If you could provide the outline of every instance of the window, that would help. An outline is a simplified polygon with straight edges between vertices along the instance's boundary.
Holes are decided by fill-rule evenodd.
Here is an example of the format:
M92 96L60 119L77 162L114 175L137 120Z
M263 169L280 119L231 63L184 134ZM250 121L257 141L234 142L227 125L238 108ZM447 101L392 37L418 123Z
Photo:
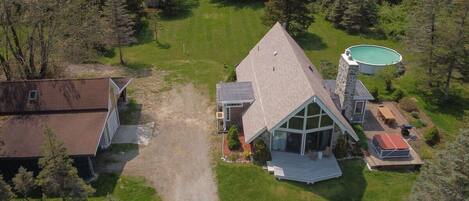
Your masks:
M314 129L319 127L319 116L314 116L316 117L311 117L307 118L307 122L306 129Z
M355 105L355 109L354 113L357 114L362 114L363 112L364 106L364 102L362 101L358 101L360 102L356 102Z
M230 108L233 107L243 107L243 104L239 104L238 103L234 104L226 104L226 107Z
M321 127L331 126L333 125L333 121L326 113L322 113L324 114L321 117Z
M226 121L230 121L230 112L231 108L226 108Z
M302 116L301 118L297 117L292 117L289 121L288 127L291 129L303 130L303 127L304 119Z
M305 109L303 109L294 116L299 116L303 117L305 112Z
M38 95L38 91L36 90L30 90L28 94L28 100L31 101L36 100Z
M311 103L310 105L309 103L307 110L308 108L308 116L311 116L320 114L321 108L315 103Z

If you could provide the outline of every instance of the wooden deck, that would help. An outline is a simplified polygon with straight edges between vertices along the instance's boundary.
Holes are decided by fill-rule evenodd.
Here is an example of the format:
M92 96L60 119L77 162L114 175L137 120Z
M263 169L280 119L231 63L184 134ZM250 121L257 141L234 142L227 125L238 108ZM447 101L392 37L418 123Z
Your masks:
M334 156L328 157L330 158L325 158L314 160L309 159L307 156L302 156L298 154L293 153L281 152L272 152L272 161L268 162L268 171L273 173L276 178L281 179L290 180L308 183L314 183L320 181L338 177L342 176L342 172L336 159Z
M398 167L421 166L423 162L416 151L409 145L410 149L410 158L404 158L380 159L375 151L371 142L374 135L384 133L392 134L396 134L400 135L400 130L399 126L408 123L397 107L396 103L392 102L384 102L380 104L368 103L365 118L364 128L365 134L368 139L368 154L364 157L365 161L370 168ZM396 119L396 124L389 126L385 122L378 118L378 105L385 105L392 112ZM418 136L418 135L415 129L411 129L410 132L412 136Z

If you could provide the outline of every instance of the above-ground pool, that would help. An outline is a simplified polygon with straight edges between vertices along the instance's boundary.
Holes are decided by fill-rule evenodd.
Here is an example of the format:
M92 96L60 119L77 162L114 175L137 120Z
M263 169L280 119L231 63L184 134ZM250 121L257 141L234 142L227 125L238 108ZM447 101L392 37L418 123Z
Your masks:
M349 52L353 60L359 64L361 72L367 74L373 74L383 68L387 66L396 64L401 62L402 56L396 51L392 49L385 47L373 45L358 45L347 48L346 53Z

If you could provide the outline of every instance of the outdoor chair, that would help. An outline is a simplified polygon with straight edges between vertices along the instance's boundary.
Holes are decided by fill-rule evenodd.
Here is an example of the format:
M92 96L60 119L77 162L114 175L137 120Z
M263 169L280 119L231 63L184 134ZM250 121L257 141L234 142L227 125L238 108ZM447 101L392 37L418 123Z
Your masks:
M323 152L323 156L326 158L328 158L333 155L331 147L327 146Z

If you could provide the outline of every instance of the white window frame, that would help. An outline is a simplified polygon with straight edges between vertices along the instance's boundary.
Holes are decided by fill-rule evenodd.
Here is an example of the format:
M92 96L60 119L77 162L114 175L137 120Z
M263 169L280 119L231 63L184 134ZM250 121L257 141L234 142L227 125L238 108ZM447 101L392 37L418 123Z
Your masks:
M354 114L363 114L365 106L365 101L355 101L354 112ZM357 113L357 107L358 103L362 103L362 107L359 113Z

